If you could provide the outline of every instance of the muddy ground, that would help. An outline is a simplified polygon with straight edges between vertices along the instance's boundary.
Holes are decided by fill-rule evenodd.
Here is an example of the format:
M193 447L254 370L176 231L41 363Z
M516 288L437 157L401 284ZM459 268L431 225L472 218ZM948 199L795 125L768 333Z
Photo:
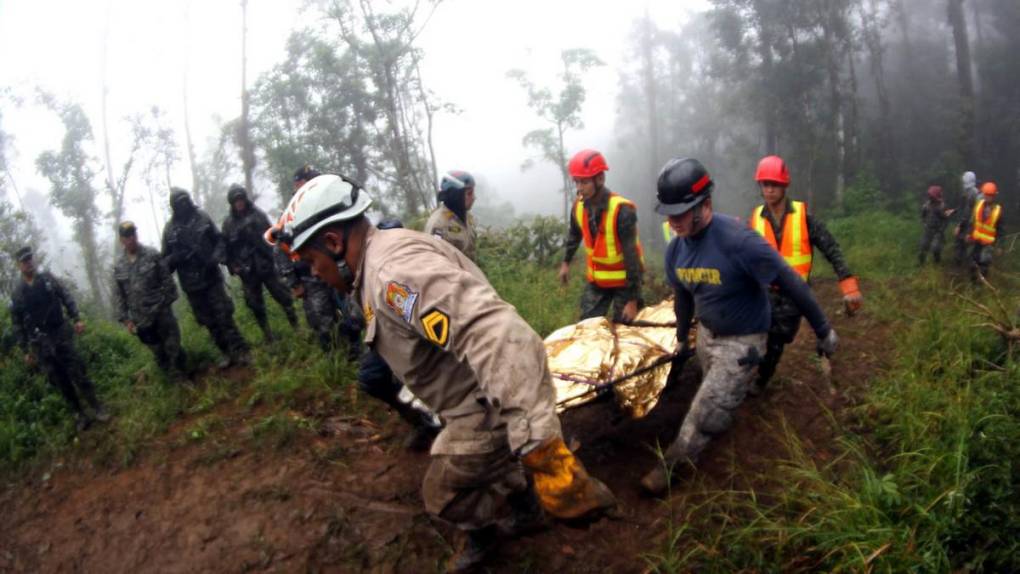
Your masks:
M373 405L366 416L334 415L318 428L281 449L250 440L251 413L240 408L222 414L223 428L217 436L199 441L183 440L190 423L184 418L129 468L113 471L94 465L87 456L74 455L5 486L0 494L0 572L441 572L455 544L454 532L424 515L418 489L428 462L428 455L405 453L400 447L402 425L395 416ZM647 566L641 555L657 551L673 504L682 504L693 489L753 487L768 495L767 471L787 455L781 439L783 419L803 441L809 455L823 462L835 455L830 410L838 421L868 380L886 363L886 326L867 313L850 319L837 312L838 290L833 280L815 285L842 339L841 353L833 362L832 382L840 392L831 394L814 358L814 338L806 324L785 357L775 382L763 396L749 399L741 408L734 429L711 446L696 479L681 480L668 502L641 497L636 482L656 461L651 446L672 439L700 379L693 362L650 415L638 421L620 418L610 401L591 404L563 415L566 436L590 470L613 488L622 503L623 517L582 526L557 525L543 533L505 544L491 565L492 572L642 572Z

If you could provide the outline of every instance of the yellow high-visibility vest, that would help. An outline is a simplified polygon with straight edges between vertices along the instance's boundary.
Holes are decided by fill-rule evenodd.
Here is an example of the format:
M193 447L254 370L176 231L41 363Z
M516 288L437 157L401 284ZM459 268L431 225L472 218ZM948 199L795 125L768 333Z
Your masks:
M983 220L982 217L986 200L982 199L975 204L971 237L973 241L982 245L990 245L994 243L996 239L996 227L1001 214L1001 205L994 205L987 220Z
M763 236L770 245L778 250L786 262L806 281L810 276L813 252L810 240L807 223L807 207L803 202L791 201L791 210L787 215L783 224L782 245L778 246L772 227L767 218L762 215L767 206L763 205L755 209L749 222L750 227Z
M635 206L632 202L610 191L607 208L603 212L596 236L592 236L589 228L587 211L582 201L575 201L574 212L576 221L582 232L583 242L587 258L587 280L602 288L616 288L626 286L627 276L616 224L618 212L622 205ZM636 235L635 240L642 271L644 266L643 248L639 239Z

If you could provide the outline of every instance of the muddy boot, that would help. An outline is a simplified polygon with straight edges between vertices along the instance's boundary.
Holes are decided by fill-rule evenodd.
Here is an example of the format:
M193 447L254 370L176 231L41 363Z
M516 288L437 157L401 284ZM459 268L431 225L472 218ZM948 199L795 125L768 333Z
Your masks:
M95 393L94 389L90 384L82 394L95 413L94 420L100 422L107 422L110 420L110 416L103 405L99 401Z
M676 483L683 474L689 464L683 456L672 457L668 451L665 455L665 460L656 464L656 467L649 472L641 479L640 484L644 492L649 495L658 497L663 496L667 493L671 484Z
M452 556L447 566L447 573L463 574L477 571L497 547L497 532L495 527L491 526L477 530L468 531L464 544L458 552Z
M102 404L99 404L95 409L94 417L96 421L103 423L110 422L111 416Z
M548 519L534 490L530 483L527 489L511 494L507 497L507 502L511 509L511 515L499 525L500 530L506 537L515 538L525 536L543 531L549 527Z
M80 433L88 429L91 425L93 421L85 412L77 412L75 415L75 423L76 431Z
M267 343L272 343L276 341L276 338L272 331L267 318L263 317L257 319L257 322L264 335L264 341Z

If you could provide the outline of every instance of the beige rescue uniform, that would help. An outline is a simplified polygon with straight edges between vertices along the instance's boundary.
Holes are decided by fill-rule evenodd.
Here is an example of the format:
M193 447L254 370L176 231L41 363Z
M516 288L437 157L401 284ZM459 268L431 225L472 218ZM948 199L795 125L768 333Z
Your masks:
M453 245L473 261L476 259L476 242L475 219L469 212L467 216L466 224L452 211L441 203L431 214L425 225L424 232L442 239Z
M361 304L367 324L365 342L373 347L411 391L443 419L445 426L432 445L433 463L425 479L424 498L428 511L472 530L494 521L506 494L528 487L519 462L509 454L562 435L555 409L555 396L542 340L510 305L500 298L478 267L452 245L435 237L407 229L369 230L365 240L364 253L355 282L355 300ZM475 503L460 509L456 501L470 497Z

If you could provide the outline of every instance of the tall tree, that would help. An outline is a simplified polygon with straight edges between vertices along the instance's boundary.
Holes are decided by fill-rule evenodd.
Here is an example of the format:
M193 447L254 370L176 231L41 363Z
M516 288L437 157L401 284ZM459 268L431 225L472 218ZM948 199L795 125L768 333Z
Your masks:
M947 8L948 18L952 31L955 49L957 77L960 99L959 142L959 152L967 165L973 165L977 156L975 146L975 102L971 58L967 27L963 7L963 0L948 0Z
M374 178L396 190L404 213L411 216L425 212L435 203L434 158L429 154L427 136L421 123L431 123L430 112L436 106L430 102L425 91L418 89L421 85L419 63L424 54L414 45L441 0L428 0L387 12L377 12L378 5L366 0L331 0L327 12L335 24L340 38L355 61L364 66L371 83L371 102L383 124L377 133L377 149L392 165L393 169L380 169L380 164L370 165L369 170Z
M605 65L591 49L565 49L561 54L562 69L558 75L558 90L555 95L550 87L538 87L529 78L525 71L518 69L509 70L506 76L517 81L527 94L527 104L549 127L536 129L526 133L522 140L525 146L535 148L539 153L539 158L557 166L562 177L563 219L567 222L570 203L573 196L571 181L567 168L567 154L564 141L565 134L570 130L584 128L581 113L587 94L583 81L583 74L593 68ZM527 160L523 167L527 169L533 165L533 160Z
M106 282L101 278L105 276L102 268L103 254L98 244L95 227L100 220L100 211L96 204L98 193L94 185L96 171L94 167L95 159L87 150L86 146L94 143L91 123L81 106L76 103L59 101L51 95L42 94L40 98L43 103L58 115L64 126L65 132L60 151L44 151L36 158L36 166L40 174L50 181L50 202L74 222L74 238L80 247L83 261L92 296L101 306L106 307Z
M238 129L238 141L244 173L245 186L249 193L255 194L254 186L255 153L251 135L249 116L250 108L250 97L247 85L247 12L248 0L241 0L242 18L242 32L241 37L242 41L241 58L241 97L242 107Z

